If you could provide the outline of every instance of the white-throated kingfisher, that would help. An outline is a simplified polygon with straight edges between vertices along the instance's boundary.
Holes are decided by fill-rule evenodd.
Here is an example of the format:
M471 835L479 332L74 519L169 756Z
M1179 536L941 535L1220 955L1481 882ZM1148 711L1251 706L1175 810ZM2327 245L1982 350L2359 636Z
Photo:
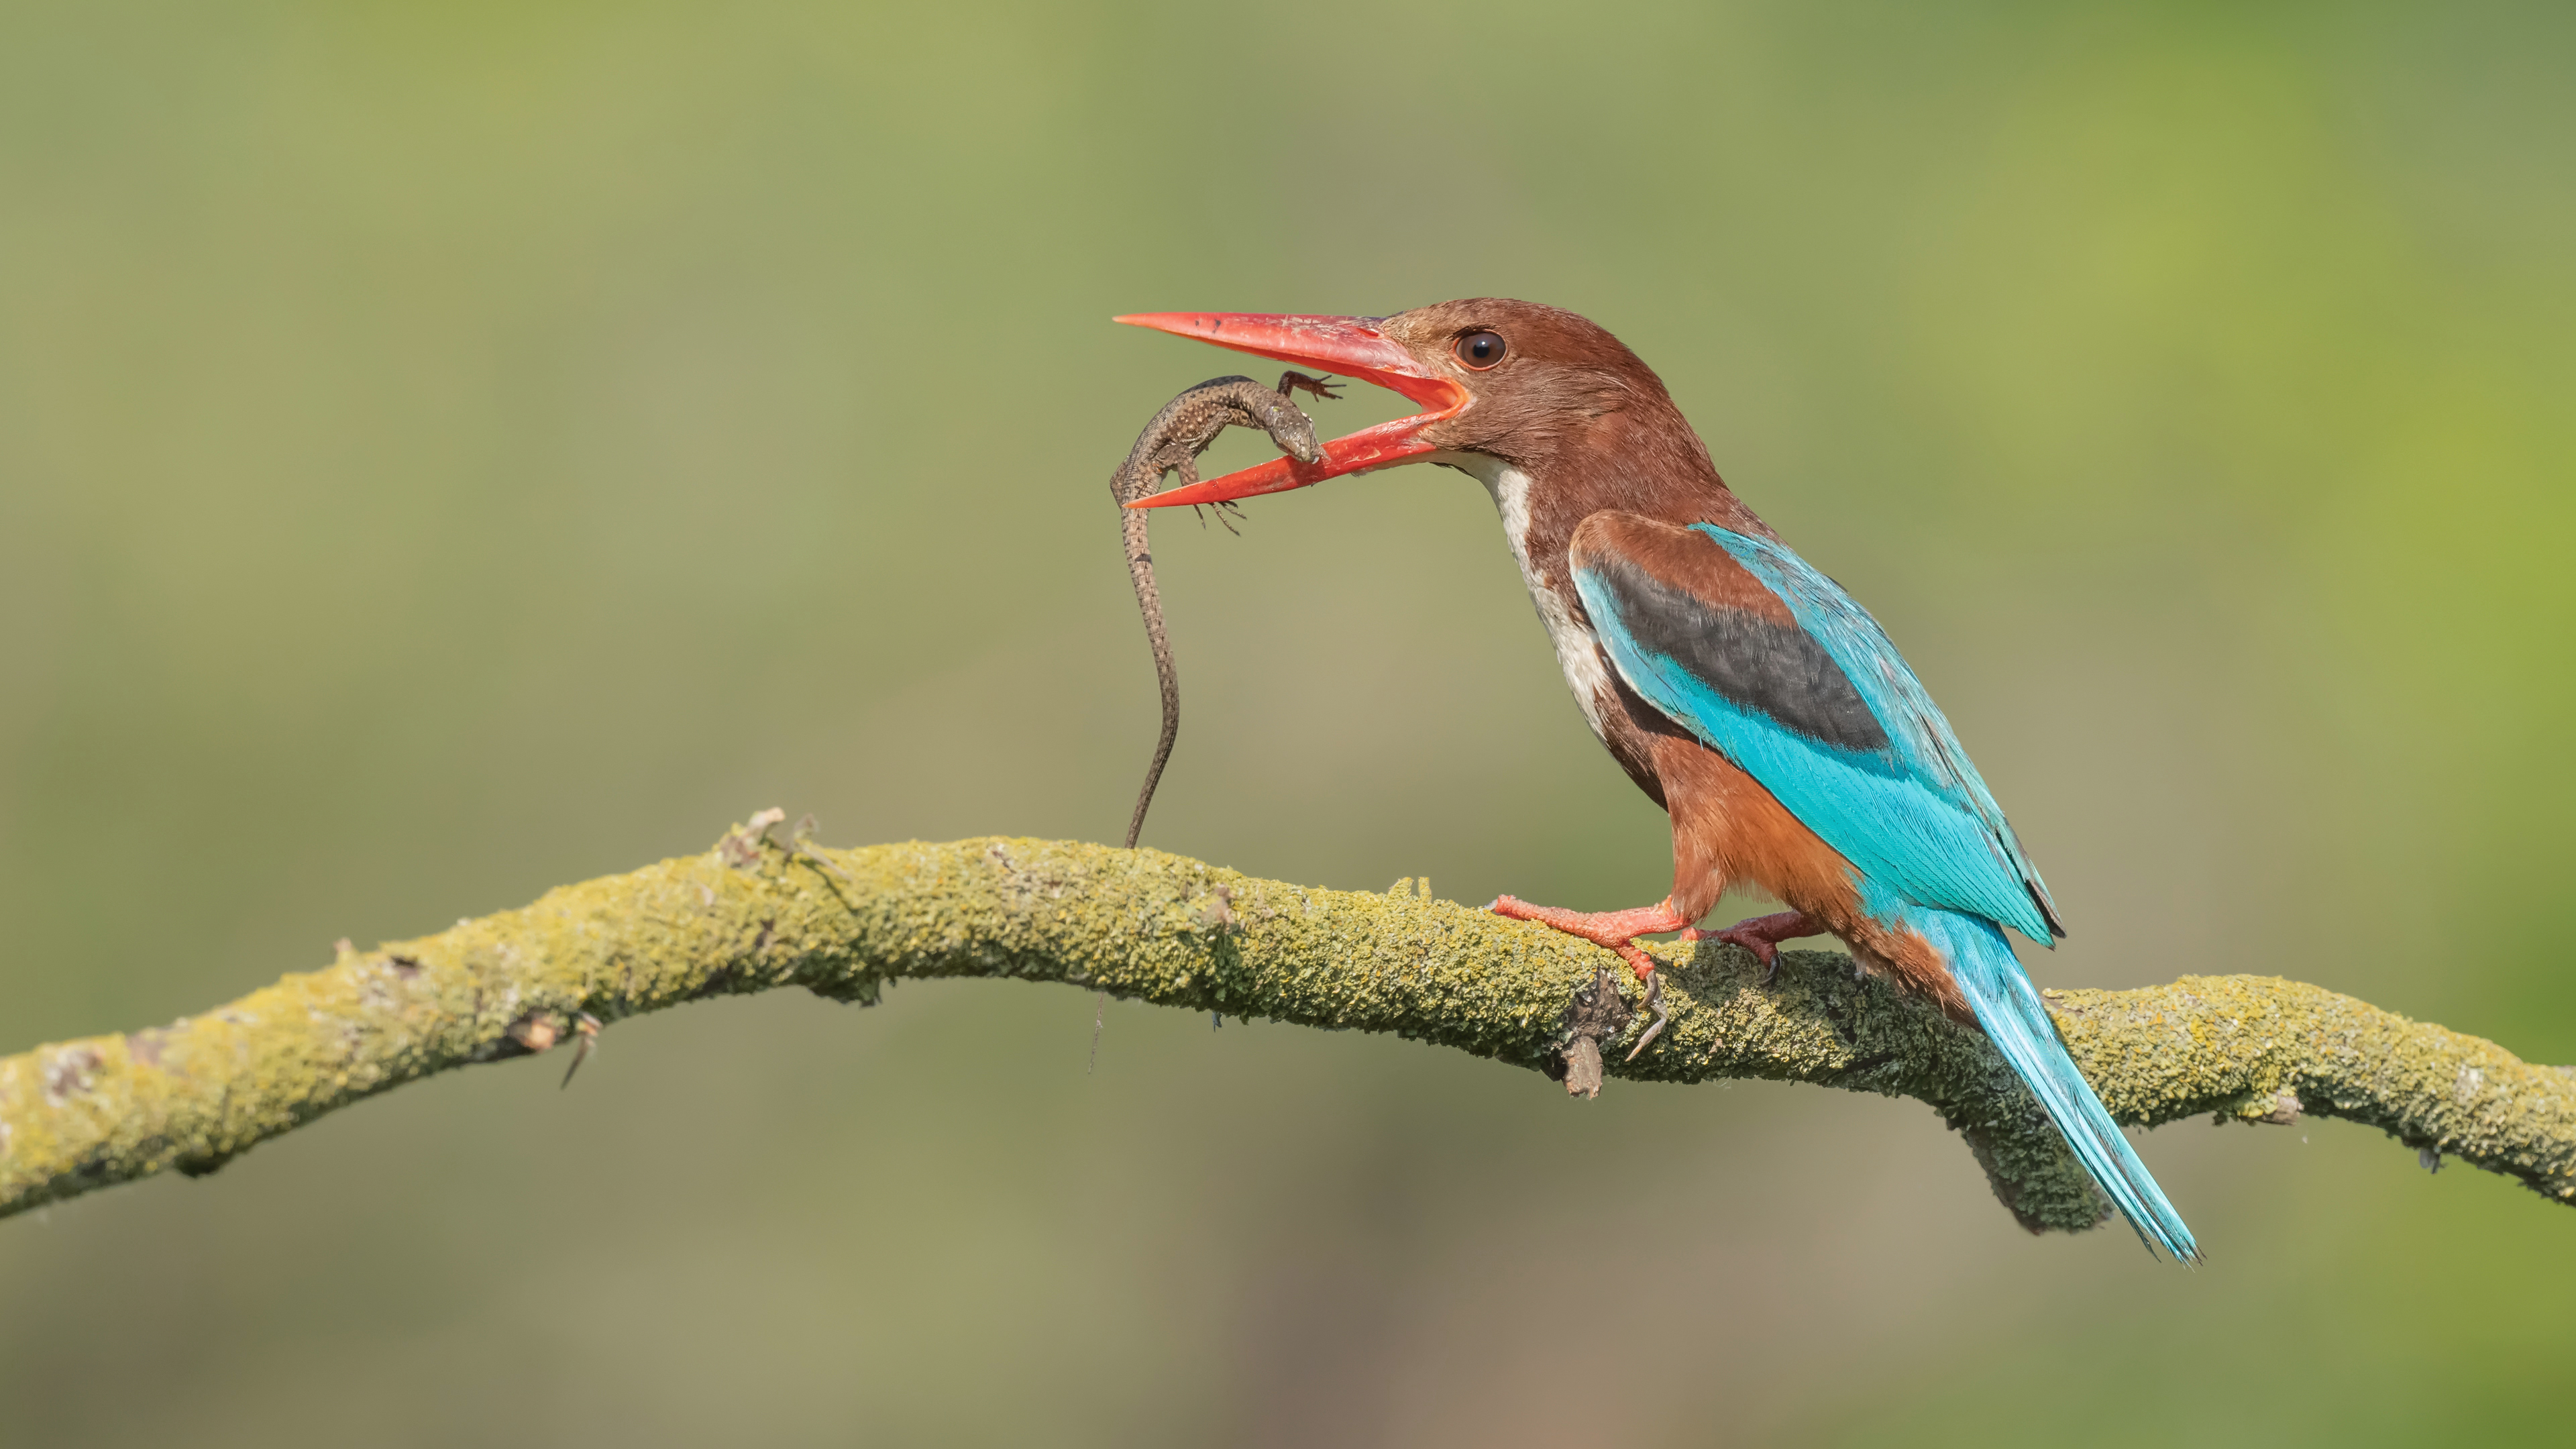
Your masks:
M2002 931L2008 926L2045 945L2065 933L2043 882L1938 708L1870 614L1787 547L1727 486L1655 373L1606 330L1569 311L1507 299L1468 299L1380 318L1173 312L1116 319L1393 389L1423 411L1325 443L1320 462L1278 459L1129 505L1159 507L1237 500L1409 462L1436 462L1471 474L1486 486L1567 681L1590 727L1629 776L1670 815L1675 870L1670 894L1656 906L1597 914L1534 906L1505 895L1492 907L1613 948L1653 987L1653 959L1633 944L1639 936L1692 929L1731 883L1757 886L1791 909L1705 935L1741 944L1770 966L1779 941L1829 932L1860 962L1982 1028L2043 1106L2090 1173L2150 1246L2196 1262L2193 1237L2075 1066Z

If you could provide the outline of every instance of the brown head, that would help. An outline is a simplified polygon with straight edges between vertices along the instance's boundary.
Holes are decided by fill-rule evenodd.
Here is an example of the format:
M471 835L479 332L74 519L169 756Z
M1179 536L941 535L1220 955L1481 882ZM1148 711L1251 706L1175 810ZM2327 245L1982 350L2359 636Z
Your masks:
M1580 494L1582 508L1631 507L1655 514L1711 514L1723 521L1751 520L1718 478L1704 448L1650 368L1606 329L1570 311L1511 299L1477 298L1434 304L1385 318L1211 313L1143 314L1116 319L1388 387L1422 405L1426 411L1327 442L1323 461L1310 464L1284 458L1137 502L1135 508L1207 503L1308 486L1329 478L1417 461L1462 461L1457 455L1483 455L1520 469L1551 494Z

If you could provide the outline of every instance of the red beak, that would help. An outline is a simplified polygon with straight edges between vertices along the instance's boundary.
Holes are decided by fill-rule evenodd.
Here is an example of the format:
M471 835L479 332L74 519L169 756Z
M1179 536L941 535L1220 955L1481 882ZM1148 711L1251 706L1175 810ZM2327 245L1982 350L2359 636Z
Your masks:
M1424 428L1455 414L1472 399L1465 387L1424 367L1409 351L1380 332L1375 318L1305 315L1204 313L1119 315L1116 322L1151 328L1386 387L1425 407L1426 412L1381 424L1323 443L1324 459L1309 465L1284 456L1219 478L1162 492L1126 506L1152 508L1221 502L1308 486L1330 478L1392 466L1438 449L1418 436Z

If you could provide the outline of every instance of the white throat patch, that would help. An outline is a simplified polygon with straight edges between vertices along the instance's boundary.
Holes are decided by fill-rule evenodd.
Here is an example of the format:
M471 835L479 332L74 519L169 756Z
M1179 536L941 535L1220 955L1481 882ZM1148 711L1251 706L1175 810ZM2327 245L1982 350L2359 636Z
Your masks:
M1533 561L1530 553L1528 491L1532 481L1526 473L1488 454L1442 451L1430 460L1467 472L1482 482L1496 503L1507 538L1537 612L1549 636L1567 683L1595 736L1606 740L1601 713L1602 701L1613 693L1608 664L1594 633L1576 619L1559 588L1571 590L1571 580L1553 575L1564 566L1560 559L1543 568Z

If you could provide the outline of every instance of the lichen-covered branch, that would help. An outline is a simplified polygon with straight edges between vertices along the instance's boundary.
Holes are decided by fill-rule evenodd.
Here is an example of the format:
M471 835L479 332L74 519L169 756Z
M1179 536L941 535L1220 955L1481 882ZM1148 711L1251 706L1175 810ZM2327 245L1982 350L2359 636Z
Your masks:
M604 1023L697 999L794 985L836 1000L872 1004L895 977L972 976L1056 981L1191 1009L1412 1037L1548 1072L1600 1056L1610 1075L1680 1081L1755 1076L1921 1098L1964 1133L2006 1205L2032 1229L2092 1227L2105 1209L2039 1110L1984 1039L1826 952L1787 952L1771 986L1737 947L1665 947L1668 1029L1634 1061L1621 1060L1646 1021L1607 993L1639 994L1608 953L1544 928L1430 898L1407 882L1385 896L1271 882L1153 851L1010 838L832 851L769 836L767 814L708 853L554 891L533 905L361 952L170 1026L54 1044L0 1060L0 1216L165 1169L204 1174L256 1143L363 1097L451 1067L527 1054L573 1039L588 1015ZM2576 1076L2315 987L2268 977L2193 977L2149 990L2048 992L2072 1052L2117 1119L2150 1125L2201 1112L2255 1123L2334 1115L2379 1126L2409 1145L2513 1176L2557 1201L2576 1199Z

